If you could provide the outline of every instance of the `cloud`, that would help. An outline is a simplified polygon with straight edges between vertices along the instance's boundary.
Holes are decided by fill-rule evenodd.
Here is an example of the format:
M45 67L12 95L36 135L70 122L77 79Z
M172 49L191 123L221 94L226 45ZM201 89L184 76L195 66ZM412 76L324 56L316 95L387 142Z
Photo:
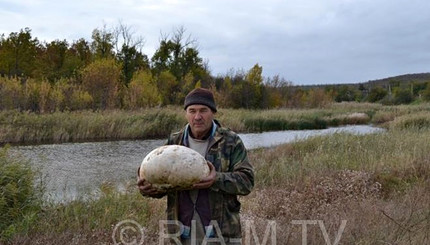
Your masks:
M74 0L52 1L54 0L22 1L0 0L0 33L16 32L25 27L30 27L34 36L42 40L66 39L70 42L79 38L91 39L91 32L96 28L101 28L105 23L109 28L117 25L119 20L135 29L136 35L143 36L146 41L143 51L150 57L158 46L160 35L171 33L178 27L184 27L190 35L198 40L200 53L203 58L208 61L214 75L227 73L231 68L249 70L256 62L263 66L263 75L268 76L279 75L297 84L320 83L359 82L407 73L428 72L430 65L430 31L427 26L430 21L430 1L422 0L284 0L249 1L243 0L163 0L159 1L149 0Z

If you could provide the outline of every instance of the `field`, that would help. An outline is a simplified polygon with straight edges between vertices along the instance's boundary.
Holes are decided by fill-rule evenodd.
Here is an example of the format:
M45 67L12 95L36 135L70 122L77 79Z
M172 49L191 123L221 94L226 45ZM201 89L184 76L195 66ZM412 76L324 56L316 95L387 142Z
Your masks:
M223 110L218 119L238 131L250 130L251 125L273 125L270 127L283 127L294 118L320 118L330 125L352 119L352 113L365 113L368 117L359 123L373 123L387 129L386 133L363 135L338 134L327 136L319 136L303 141L271 148L258 149L248 152L256 171L256 186L251 194L240 198L242 209L243 237L245 244L269 244L276 239L276 244L430 244L430 105L388 107L372 104L337 104L328 109L301 111L265 111L258 113L241 110ZM158 244L159 222L165 218L166 199L145 199L138 194L134 180L130 180L130 185L126 192L119 193L108 183L100 187L103 197L91 200L79 200L65 204L41 203L37 196L27 192L28 201L22 206L7 206L5 198L0 200L0 207L3 213L1 238L3 243L18 244L114 244L114 239L130 241L141 238L137 228L143 228L145 244ZM25 160L9 159L4 148L0 162L1 174L6 169L19 171L18 164L26 165ZM121 224L133 225L137 230L129 229L122 236L117 233ZM18 200L21 192L15 191L14 198ZM252 132L260 130L260 126L253 126ZM263 118L279 119L269 122ZM357 119L364 114L354 114ZM35 188L34 193L44 190ZM27 211L18 212L18 207ZM26 176L33 174L26 172Z

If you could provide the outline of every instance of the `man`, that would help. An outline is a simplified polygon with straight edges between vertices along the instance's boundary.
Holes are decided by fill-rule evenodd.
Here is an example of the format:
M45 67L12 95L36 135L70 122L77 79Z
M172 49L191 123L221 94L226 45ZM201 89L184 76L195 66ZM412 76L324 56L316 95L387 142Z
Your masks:
M214 117L217 110L212 92L202 88L196 88L185 97L184 106L188 123L181 131L171 134L168 139L167 144L177 144L186 146L195 150L205 157L210 169L209 175L193 186L192 190L163 193L159 192L143 179L138 179L138 187L142 195L157 198L167 195L167 217L169 221L177 221L180 225L180 240L182 244L201 244L203 240L215 242L210 244L241 244L241 229L239 213L240 205L237 196L249 194L254 186L254 173L252 165L248 161L247 152L239 136L231 130L222 127ZM175 234L179 226L170 225L168 234Z

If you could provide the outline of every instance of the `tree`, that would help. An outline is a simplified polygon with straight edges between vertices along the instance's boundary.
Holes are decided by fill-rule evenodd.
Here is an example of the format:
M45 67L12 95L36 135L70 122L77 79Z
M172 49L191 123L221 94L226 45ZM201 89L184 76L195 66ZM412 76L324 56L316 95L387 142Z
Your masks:
M293 90L291 82L286 80L282 78L278 75L273 76L275 77L270 78L270 77L266 80L265 85L266 89L268 90L267 94L269 102L269 107L287 107L288 101L291 97L292 91Z
M28 28L23 29L19 33L15 32L10 33L9 37L7 38L2 37L0 45L0 74L5 75L9 77L16 76L30 76L32 72L35 67L35 59L37 52L39 42L36 37L34 40L31 35L31 30Z
M245 81L242 85L243 93L244 104L245 108L261 108L262 104L262 90L263 88L262 83L263 79L262 74L262 67L257 64L255 64L247 73L245 76Z
M93 100L93 109L109 109L113 108L117 103L117 95L120 83L121 67L117 64L115 60L111 58L112 59L100 59L95 61L86 67L82 71L82 84L84 88L91 96Z
M113 33L108 31L104 25L101 30L97 29L93 30L92 34L92 38L93 40L91 44L91 49L93 54L96 59L105 59L114 57L113 46L114 48L113 37Z
M68 75L63 73L64 64L66 59L66 55L68 50L68 44L66 40L60 41L61 40L56 40L46 44L40 48L37 60L37 66L33 73L34 77L41 79L45 78L52 83L57 80Z
M137 51L135 47L131 47L127 46L124 44L121 50L117 55L118 59L122 64L122 72L124 77L124 81L127 86L128 84L132 78L134 73L140 69L148 69L149 67L149 62L147 56L143 54L139 51Z
M308 93L306 99L306 106L310 108L320 108L324 107L330 103L332 101L329 94L323 89L321 88L314 88L316 89L311 89Z
M412 102L413 100L413 98L412 93L410 89L405 89L397 87L398 88L395 88L393 92L394 98L394 103L397 104L408 104Z
M343 85L339 87L341 88L336 89L336 93L335 100L336 102L349 101L355 101L357 97L358 91L351 86Z
M86 65L90 64L92 60L91 46L89 42L82 38L72 43L71 48L70 47L69 51L72 55L78 57L81 62L81 65L85 66Z
M149 61L148 57L141 52L141 48L143 47L144 43L143 37L134 37L135 32L132 29L132 28L126 25L119 21L119 25L114 29L113 34L113 38L116 49L116 54L118 59L122 64L123 73L124 79L125 84L128 85L133 76L133 73L141 69L149 69Z
M367 99L370 102L376 102L384 98L388 93L386 90L381 87L377 86L375 86L370 90L369 95Z
M136 72L133 77L128 87L127 92L127 98L124 104L129 108L134 109L148 107L152 107L161 104L161 97L159 92L155 81L150 70L141 70Z
M188 38L184 39L185 29L183 28L178 28L173 34L171 38L167 35L163 36L160 42L160 46L156 51L151 59L153 72L159 74L164 71L168 71L175 76L178 81L182 81L186 74L190 72L194 74L200 69L205 69L202 60L199 56L199 53L196 47L196 41L189 36Z
M215 80L215 84L213 88L212 86L212 91L214 95L215 99L215 100L219 106L220 107L228 108L229 107L233 107L232 95L232 82L230 76L225 76L227 77L217 77Z
M180 93L179 84L174 75L172 74L168 71L164 71L162 72L157 77L156 75L157 81L157 86L159 93L160 91L162 105L177 104L181 102L177 100L178 96L178 93Z

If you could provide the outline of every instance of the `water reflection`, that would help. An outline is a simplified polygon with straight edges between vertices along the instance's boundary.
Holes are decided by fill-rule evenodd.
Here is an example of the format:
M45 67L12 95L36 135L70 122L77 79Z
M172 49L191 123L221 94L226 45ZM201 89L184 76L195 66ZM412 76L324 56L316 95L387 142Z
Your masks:
M120 188L130 181L134 182L136 177L137 169L145 155L157 147L163 144L165 140L141 140L137 141L123 141L59 144L11 147L12 154L19 154L29 159L36 168L40 169L45 177L47 192L46 199L54 201L66 201L73 200L79 197L85 198L85 195L97 195L96 192L102 183L109 182L114 184ZM381 129L369 126L347 126L320 130L311 130L268 132L253 134L240 134L245 146L249 149L253 149L261 147L268 147L298 140L302 140L312 136L346 132L356 134L363 134L374 133L384 131Z

